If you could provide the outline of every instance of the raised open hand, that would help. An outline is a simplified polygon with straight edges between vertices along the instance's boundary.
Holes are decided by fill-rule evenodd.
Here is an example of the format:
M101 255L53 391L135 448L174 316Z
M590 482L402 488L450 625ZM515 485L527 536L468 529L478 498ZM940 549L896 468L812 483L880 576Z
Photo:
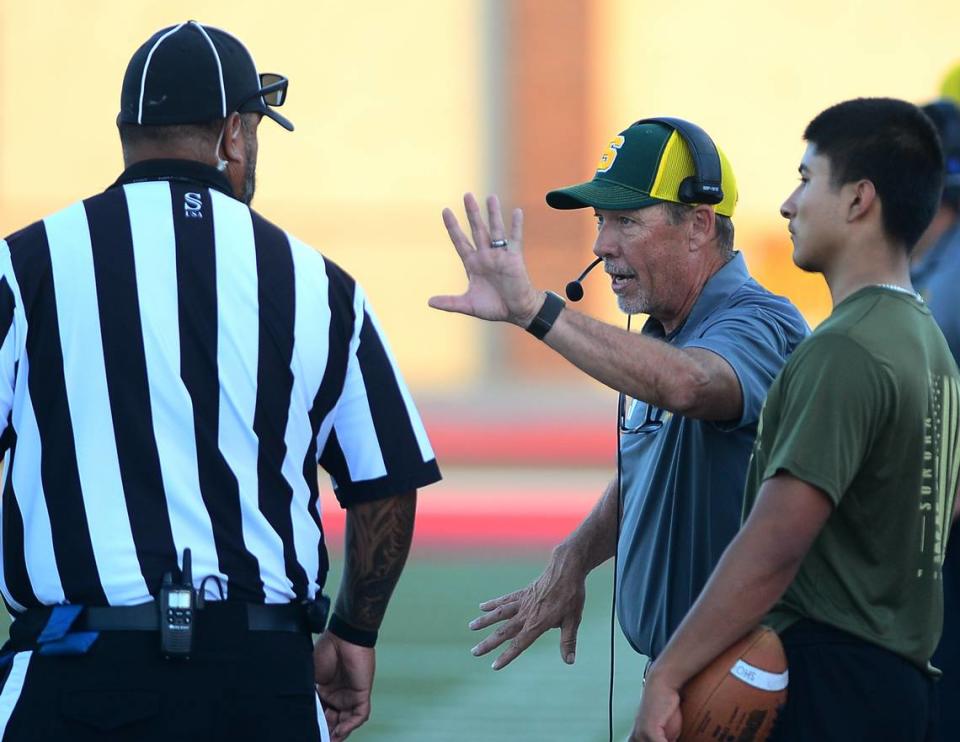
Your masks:
M526 328L537 313L543 301L543 294L532 287L522 256L523 212L514 208L509 238L504 225L499 200L494 194L486 200L489 227L484 221L480 205L472 192L464 195L464 206L472 235L472 240L465 234L452 210L443 209L443 221L449 236L463 264L468 280L467 290L462 295L440 295L429 298L429 306L445 311L461 313L492 321L508 321Z

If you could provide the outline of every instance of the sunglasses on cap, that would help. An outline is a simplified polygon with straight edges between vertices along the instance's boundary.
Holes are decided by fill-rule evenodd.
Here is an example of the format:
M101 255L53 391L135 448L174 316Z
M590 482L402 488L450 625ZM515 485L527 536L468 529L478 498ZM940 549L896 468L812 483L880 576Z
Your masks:
M272 119L288 130L293 131L295 126L287 119L274 109L285 103L288 86L288 79L281 75L273 73L261 73L259 76L260 88L256 91L239 102L233 110L243 112L256 111Z
M267 105L274 107L282 106L285 101L289 82L287 78L281 75L273 73L259 73L260 89L240 101L236 107L239 110L250 101L257 97L261 97Z

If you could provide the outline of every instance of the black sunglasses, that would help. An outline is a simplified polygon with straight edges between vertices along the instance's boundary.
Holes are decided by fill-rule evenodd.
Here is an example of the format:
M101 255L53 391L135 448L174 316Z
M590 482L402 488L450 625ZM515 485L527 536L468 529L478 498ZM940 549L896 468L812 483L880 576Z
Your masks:
M259 75L260 89L239 102L236 106L236 110L240 110L245 104L257 97L262 97L266 104L273 107L277 107L282 106L286 99L287 90L289 82L287 78L281 75L273 73L262 73Z
M621 434L648 434L657 431L662 427L664 423L662 419L663 413L662 409L646 403L646 412L644 420L640 425L629 427L626 426L627 396L621 393L619 398L618 411L619 430Z

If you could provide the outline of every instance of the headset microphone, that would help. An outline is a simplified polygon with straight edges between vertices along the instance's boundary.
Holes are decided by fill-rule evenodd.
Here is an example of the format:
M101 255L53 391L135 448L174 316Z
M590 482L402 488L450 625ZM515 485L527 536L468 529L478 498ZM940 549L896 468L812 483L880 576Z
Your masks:
M583 298L584 292L581 283L590 271L602 262L602 258L596 258L580 275L577 279L570 282L566 285L565 292L568 299L573 302L578 302Z

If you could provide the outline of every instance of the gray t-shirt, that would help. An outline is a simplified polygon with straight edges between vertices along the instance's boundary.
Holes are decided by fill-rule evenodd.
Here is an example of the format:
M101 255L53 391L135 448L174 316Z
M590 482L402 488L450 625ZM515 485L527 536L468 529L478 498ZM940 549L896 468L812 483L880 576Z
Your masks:
M920 293L948 342L952 354L960 363L960 294L957 289L960 285L960 220L940 237L938 241L922 259L911 268L911 278L914 288Z
M762 404L771 383L790 354L810 331L799 312L787 299L772 294L750 277L740 253L708 281L684 324L668 337L659 322L651 318L641 332L679 347L708 349L725 359L736 372L744 399L741 419L722 423L684 418L637 401L628 412L624 430L621 440L622 461L623 515L618 552L618 618L626 637L637 651L652 658L658 654L694 602L720 556L739 528L746 471Z

